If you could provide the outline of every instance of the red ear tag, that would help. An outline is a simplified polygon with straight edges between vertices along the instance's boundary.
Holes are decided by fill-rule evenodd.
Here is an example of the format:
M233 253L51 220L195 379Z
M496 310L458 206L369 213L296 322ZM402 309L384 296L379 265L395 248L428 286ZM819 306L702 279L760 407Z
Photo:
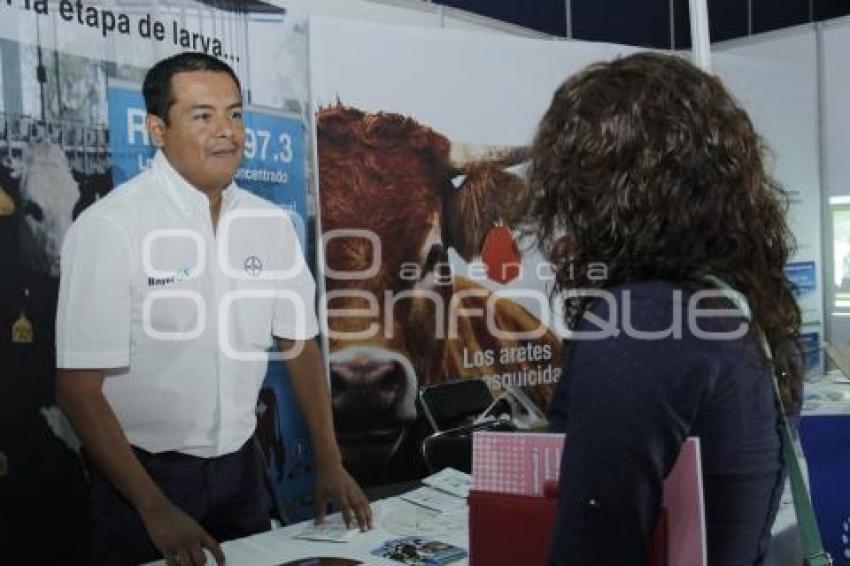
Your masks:
M488 278L502 284L507 284L519 276L521 271L521 257L510 230L506 225L496 225L491 228L485 238L481 255L481 259L487 267Z

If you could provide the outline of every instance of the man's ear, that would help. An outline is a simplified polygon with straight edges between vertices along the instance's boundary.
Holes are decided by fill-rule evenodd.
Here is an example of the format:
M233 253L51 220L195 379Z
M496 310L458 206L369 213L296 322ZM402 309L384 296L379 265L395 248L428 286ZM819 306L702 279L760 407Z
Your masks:
M154 143L157 147L162 147L164 143L165 132L167 127L163 119L158 116L150 113L146 115L145 124Z

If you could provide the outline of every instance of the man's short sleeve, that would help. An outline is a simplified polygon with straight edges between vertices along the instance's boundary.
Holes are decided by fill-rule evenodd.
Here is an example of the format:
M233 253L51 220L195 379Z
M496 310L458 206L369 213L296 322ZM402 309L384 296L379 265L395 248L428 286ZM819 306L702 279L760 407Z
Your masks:
M275 302L272 326L273 336L291 340L305 340L315 337L318 333L318 323L315 311L315 295L316 285L304 258L291 220L287 219L282 223L284 234L282 240L284 248L281 253L286 254L286 276L279 279L278 288L280 295Z
M61 252L61 274L56 323L57 367L69 369L104 368L129 366L130 322L130 270L131 252L127 234L115 223L106 217L91 212L80 217L67 232Z

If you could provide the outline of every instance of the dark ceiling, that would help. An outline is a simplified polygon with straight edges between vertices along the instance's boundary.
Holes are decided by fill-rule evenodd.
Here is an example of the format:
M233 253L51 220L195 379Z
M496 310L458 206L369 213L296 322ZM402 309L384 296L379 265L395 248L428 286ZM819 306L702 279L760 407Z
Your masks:
M540 31L551 35L568 36L567 4L571 7L570 19L573 38L586 40L601 41L660 48L690 48L689 0L434 0L434 3L459 8ZM850 14L850 0L708 0L711 41L720 41ZM671 5L673 13L673 27L670 19Z

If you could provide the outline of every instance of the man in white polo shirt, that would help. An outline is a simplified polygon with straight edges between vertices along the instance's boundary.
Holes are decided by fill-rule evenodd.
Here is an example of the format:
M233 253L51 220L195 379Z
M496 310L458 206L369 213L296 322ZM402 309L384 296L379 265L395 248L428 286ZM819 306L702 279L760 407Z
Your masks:
M79 435L91 467L91 562L99 564L136 563L164 556L170 564L202 564L205 547L222 563L224 558L217 542L268 529L269 522L260 467L253 442L255 407L273 340L286 363L294 392L307 422L317 459L316 518L322 520L328 500L337 502L346 520L365 528L371 527L371 511L362 491L343 468L333 432L329 394L315 337L314 282L304 262L289 216L276 206L237 187L232 180L242 158L244 134L240 85L230 66L200 53L185 53L161 61L148 72L143 86L150 134L159 148L151 167L88 209L69 230L62 250L60 292L57 316L57 397Z

